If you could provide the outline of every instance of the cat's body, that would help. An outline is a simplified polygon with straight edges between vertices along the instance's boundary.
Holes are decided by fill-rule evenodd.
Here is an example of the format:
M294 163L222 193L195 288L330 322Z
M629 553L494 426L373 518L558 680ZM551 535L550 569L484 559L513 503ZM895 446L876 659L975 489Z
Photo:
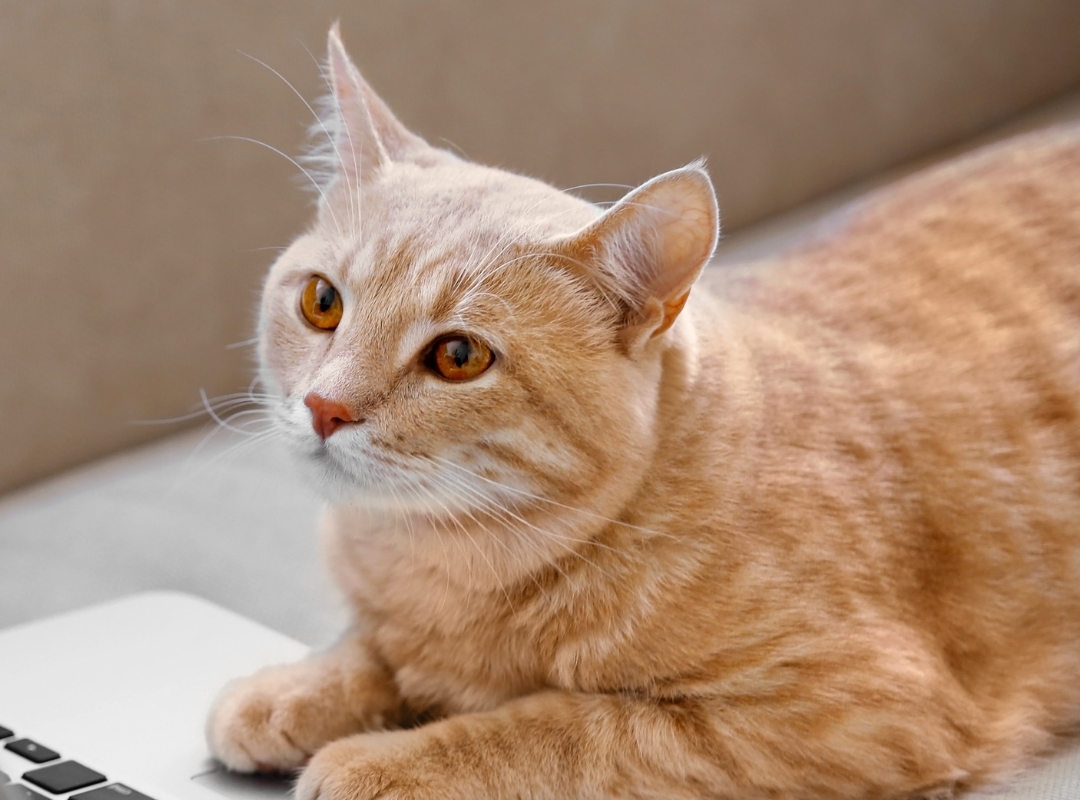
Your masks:
M715 205L697 166L655 179L607 214L529 180L459 162L409 137L339 54L333 75L351 148L366 140L367 177L341 157L342 178L324 201L316 228L276 265L265 290L263 359L291 437L337 488L324 528L331 568L356 611L356 625L335 648L303 663L262 672L223 695L210 720L210 744L234 769L297 767L318 750L298 784L302 800L403 797L890 797L949 790L1008 776L1080 718L1080 128L1000 147L905 183L858 208L839 230L780 262L706 273L686 302L685 293L716 241ZM459 384L431 376L425 343L454 330L484 338L497 355L489 367ZM347 310L335 330L315 331L297 321L296 294L313 271L337 284ZM349 99L363 96L368 110L349 125ZM363 219L359 236L338 224L347 215ZM390 733L363 733L419 721L427 724Z

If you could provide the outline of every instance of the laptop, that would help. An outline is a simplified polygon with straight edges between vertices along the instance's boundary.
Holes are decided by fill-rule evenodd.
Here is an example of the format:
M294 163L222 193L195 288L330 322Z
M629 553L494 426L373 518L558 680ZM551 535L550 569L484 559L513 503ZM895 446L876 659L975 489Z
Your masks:
M209 757L202 729L212 700L227 682L269 664L297 660L307 652L306 646L256 623L193 596L177 593L148 593L0 631L0 768L3 800L48 800L76 797L86 800L272 800L288 796L291 786L287 779L245 777L227 773Z
M147 593L0 631L0 799L11 800L279 800L292 791L289 779L231 775L210 758L203 733L207 710L224 683L269 664L295 660L306 654L306 646L252 621L193 596L177 593ZM1080 800L1080 742L1073 742L1008 786L968 795L973 800Z

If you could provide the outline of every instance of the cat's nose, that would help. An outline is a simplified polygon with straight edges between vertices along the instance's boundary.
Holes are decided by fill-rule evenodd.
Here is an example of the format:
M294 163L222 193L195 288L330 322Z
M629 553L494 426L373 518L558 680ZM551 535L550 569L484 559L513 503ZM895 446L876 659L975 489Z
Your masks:
M343 425L358 421L343 404L325 398L314 392L309 392L304 399L304 404L311 410L313 428L323 442Z

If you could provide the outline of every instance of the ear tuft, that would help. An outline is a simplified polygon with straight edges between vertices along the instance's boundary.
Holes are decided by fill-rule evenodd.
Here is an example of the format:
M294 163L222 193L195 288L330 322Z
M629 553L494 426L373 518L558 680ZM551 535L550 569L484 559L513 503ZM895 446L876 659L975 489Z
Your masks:
M388 162L389 158L376 131L365 96L363 79L345 50L340 37L338 23L331 27L328 37L327 73L338 118L335 147L340 163L340 168L349 181L358 185L370 180L380 168Z
M395 116L364 79L344 48L338 23L334 23L328 34L327 47L326 78L331 88L328 119L320 119L310 131L315 140L330 139L326 143L316 146L309 160L316 164L320 172L344 176L348 185L356 187L373 180L380 170L392 162L418 158L431 149L424 140L407 129Z

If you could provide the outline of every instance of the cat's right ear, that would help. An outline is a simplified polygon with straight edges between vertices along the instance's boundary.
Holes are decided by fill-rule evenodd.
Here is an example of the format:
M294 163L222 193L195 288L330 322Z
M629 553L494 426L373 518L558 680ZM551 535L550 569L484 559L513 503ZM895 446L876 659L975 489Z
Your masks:
M674 322L686 302L692 285L713 253L719 234L718 206L712 184L701 161L661 175L634 190L582 231L555 245L555 250L565 256L568 262L585 269L608 298L616 300L623 310L620 335L627 349L631 351L667 330Z
M338 24L334 23L329 32L327 71L337 115L334 147L341 172L349 185L358 186L370 181L388 164L396 160L406 160L419 151L429 147L425 141L408 130L395 116L366 82L348 55L341 40Z

